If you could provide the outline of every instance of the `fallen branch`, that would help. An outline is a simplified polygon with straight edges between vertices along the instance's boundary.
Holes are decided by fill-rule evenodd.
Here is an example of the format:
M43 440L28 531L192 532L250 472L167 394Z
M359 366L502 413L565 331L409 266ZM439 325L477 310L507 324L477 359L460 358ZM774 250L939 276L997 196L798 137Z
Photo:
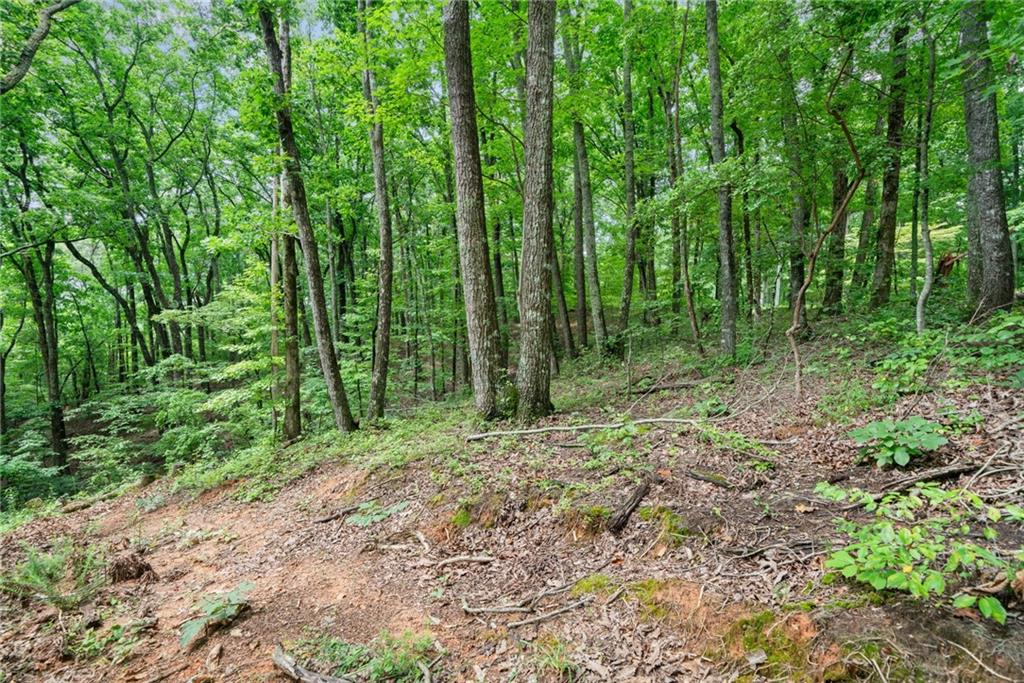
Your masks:
M541 622L580 607L590 602L591 597L587 596L576 602L567 605L561 608L520 621L510 622L507 626L509 629Z
M517 430L495 431L470 435L465 438L469 442L505 436L519 436L558 432L571 432L590 431L604 429L619 429L631 424L637 425L648 424L684 424L688 425L699 424L707 420L697 419L672 418L661 417L663 418L643 418L626 422L610 423L601 423L565 426L556 426Z
M919 474L892 482L882 487L882 491L886 493L897 492L902 492L923 481L938 481L952 478L961 474L972 472L980 469L981 465L977 464L955 464L926 471Z
M491 614L514 613L519 613L532 612L533 608L521 605L506 605L492 606L470 607L464 600L461 605L464 612L468 614Z
M451 564L462 563L489 563L495 561L496 558L489 556L476 556L465 555L461 556L456 556L447 558L439 561L435 564L435 568L440 568Z
M731 384L736 380L731 375L719 380L708 379L685 381L674 383L657 384L646 388L633 389L629 393L633 395L645 395L651 393L663 391L669 391L699 387L708 383Z
M632 493L626 500L611 516L607 524L608 530L615 534L619 533L626 525L629 519L642 500L649 493L651 486L651 477L645 477L643 481L636 487Z
M114 490L82 500L69 502L60 509L62 513L69 513L89 508L100 502L112 499L119 495L122 492L119 490Z
M336 520L357 510L363 505L377 499L375 498L371 498L366 501L348 506L328 515L313 520L313 524L321 524Z
M285 652L281 644L278 644L273 653L272 658L275 665L288 677L301 683L355 683L354 679L342 677L336 677L318 673L305 668L299 665L296 660Z

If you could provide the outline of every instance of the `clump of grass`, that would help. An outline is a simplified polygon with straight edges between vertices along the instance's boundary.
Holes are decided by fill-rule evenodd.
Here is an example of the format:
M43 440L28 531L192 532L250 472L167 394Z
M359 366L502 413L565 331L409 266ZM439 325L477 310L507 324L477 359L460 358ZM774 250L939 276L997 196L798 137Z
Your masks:
M289 644L289 648L299 657L312 662L312 668L337 676L357 677L371 681L420 681L423 676L420 664L428 664L433 649L434 637L428 632L415 632L407 631L399 635L383 632L370 644L363 645L326 635L302 639Z
M94 597L106 582L103 556L95 546L82 546L74 544L71 539L60 539L50 553L26 546L26 559L9 572L0 576L0 591L18 597L50 604L61 610L70 610Z

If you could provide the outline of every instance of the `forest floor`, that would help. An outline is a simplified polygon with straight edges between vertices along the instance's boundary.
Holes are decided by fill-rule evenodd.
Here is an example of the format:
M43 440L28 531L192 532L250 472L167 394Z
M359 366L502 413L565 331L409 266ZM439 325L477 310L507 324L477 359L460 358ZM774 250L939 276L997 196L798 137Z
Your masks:
M556 415L536 426L556 427L670 416L691 422L638 424L588 431L558 431L466 441L481 428L467 401L423 406L406 417L364 430L368 450L357 457L335 453L336 435L298 443L278 453L279 462L199 492L177 486L172 476L81 510L34 519L0 539L0 561L6 569L25 559L27 548L50 548L63 537L110 558L140 555L153 573L107 584L84 605L68 611L4 597L0 606L0 681L285 681L270 658L278 642L307 663L357 661L365 678L468 681L873 680L1024 680L1024 629L1015 604L1004 627L965 611L914 601L904 594L874 591L831 576L822 565L833 545L843 541L834 519L870 520L872 514L815 494L822 480L879 493L899 487L906 477L953 464L990 466L983 478L977 468L944 481L979 492L1012 490L1022 478L1024 391L990 379L943 386L941 362L928 369L935 390L872 406L872 364L888 350L824 337L804 343L804 396L795 397L790 359L781 344L756 363L701 374L694 368L711 366L684 350L656 349L625 364L578 360L555 381ZM933 456L905 470L880 470L859 460L848 430L881 417L920 415L939 420L951 412L982 416ZM243 612L187 650L179 645L180 630L203 597L221 594L251 582ZM608 520L646 480L650 488L619 534L607 531ZM991 462L1009 458L1019 465L992 471ZM1021 538L1009 529L1000 538L1019 547Z

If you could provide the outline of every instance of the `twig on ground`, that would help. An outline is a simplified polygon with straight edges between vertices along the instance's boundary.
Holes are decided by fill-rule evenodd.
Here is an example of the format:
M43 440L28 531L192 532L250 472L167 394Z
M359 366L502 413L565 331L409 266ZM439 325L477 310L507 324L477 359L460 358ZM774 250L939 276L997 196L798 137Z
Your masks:
M288 677L301 683L354 683L353 679L326 675L315 672L298 665L295 659L286 653L282 645L278 644L275 649L272 656L273 663Z
M185 663L148 679L144 683L158 683L188 668L191 664Z
M363 502L345 507L330 514L313 520L313 524L321 524L336 520L357 510L362 505L371 502L376 499L374 498Z
M506 627L513 628L538 623L570 611L587 604L591 601L591 597L587 596L573 603L566 605L561 608L520 621L510 622Z
M1015 679L1002 675L991 668L967 648L953 641L943 638L946 642L956 647L965 653L987 672L992 675L1002 680L1009 681L1014 681Z
M449 565L459 563L489 563L497 560L494 557L482 555L479 556L465 555L455 556L438 561L435 565L435 568L440 568Z

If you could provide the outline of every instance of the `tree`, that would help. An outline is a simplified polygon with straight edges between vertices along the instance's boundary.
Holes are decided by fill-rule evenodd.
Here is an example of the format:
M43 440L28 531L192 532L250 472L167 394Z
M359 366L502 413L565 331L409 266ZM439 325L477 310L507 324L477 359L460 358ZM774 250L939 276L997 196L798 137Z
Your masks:
M300 154L295 139L290 107L287 103L281 51L277 39L274 20L270 10L266 5L260 5L258 12L271 74L274 79L275 115L280 143L286 157L285 168L293 210L305 261L306 273L319 357L337 428L344 432L353 431L356 427L341 378L327 314L317 243L309 217L304 184L302 180Z
M624 0L623 21L627 34L624 40L623 53L623 128L624 169L626 236L624 277L620 311L620 329L623 334L628 329L636 260L637 225L635 216L636 202L635 164L634 160L635 130L633 107L632 76L632 62L629 30L632 7L632 0Z
M522 266L520 285L520 353L517 379L518 401L517 416L522 421L529 421L551 413L549 355L550 344L551 282L550 273L553 199L552 190L552 145L553 67L555 24L555 2L529 2L528 9L528 40L526 58L526 113L525 128ZM601 336L597 338L599 346L605 339ZM595 313L595 336L598 323Z
M376 110L378 105L375 93L375 77L369 63L369 31L366 25L366 16L369 11L371 0L361 0L360 19L360 28L363 38L366 63L363 70L363 93L371 120L370 135L375 193L379 230L378 301L374 344L373 368L367 418L374 419L383 418L391 340L391 322L393 267L391 215L389 204L387 178L384 156L383 125Z
M596 232L593 209L593 194L591 182L590 164L582 116L582 112L574 108L572 123L576 170L578 176L582 233L582 251L586 289L594 336L595 346L599 354L606 352L609 343L601 294L597 253ZM563 9L563 39L566 64L572 90L578 88L582 55L577 29L572 23L580 17L573 17L567 9Z
M883 176L880 214L875 244L875 260L871 286L871 304L876 307L888 302L892 285L899 192L899 183L905 110L907 62L906 40L908 32L906 24L901 22L894 29L891 42L892 78L889 88L889 101L886 128L886 143L888 150Z
M982 315L1011 305L1014 297L1014 273L1003 191L996 97L994 90L991 62L988 56L988 4L983 0L969 0L960 11L960 45L964 55L964 115L970 171L967 196L968 270L968 294L973 307Z
M935 104L936 60L936 40L929 30L926 19L922 20L927 52L926 83L926 95L922 117L922 129L917 152L921 186L920 209L920 228L925 260L923 283L916 302L915 321L918 334L923 334L925 327L925 308L933 286L934 274L934 256L929 223L930 190L929 181L929 149Z
M720 348L726 355L734 355L736 350L736 326L738 311L731 215L732 211L731 188L726 180L722 179L718 189L718 256L719 264L718 287L721 311L720 332ZM717 0L706 0L706 25L709 79L711 96L711 147L713 164L719 167L725 162L725 145L723 119L722 86L719 57Z
M452 146L454 151L458 241L471 368L476 409L487 420L500 414L497 398L501 370L498 355L500 342L496 308L489 263L486 229L485 204L476 118L476 102L473 81L469 15L469 4L460 0L450 0L445 7L443 16L444 30L445 64L448 85Z

